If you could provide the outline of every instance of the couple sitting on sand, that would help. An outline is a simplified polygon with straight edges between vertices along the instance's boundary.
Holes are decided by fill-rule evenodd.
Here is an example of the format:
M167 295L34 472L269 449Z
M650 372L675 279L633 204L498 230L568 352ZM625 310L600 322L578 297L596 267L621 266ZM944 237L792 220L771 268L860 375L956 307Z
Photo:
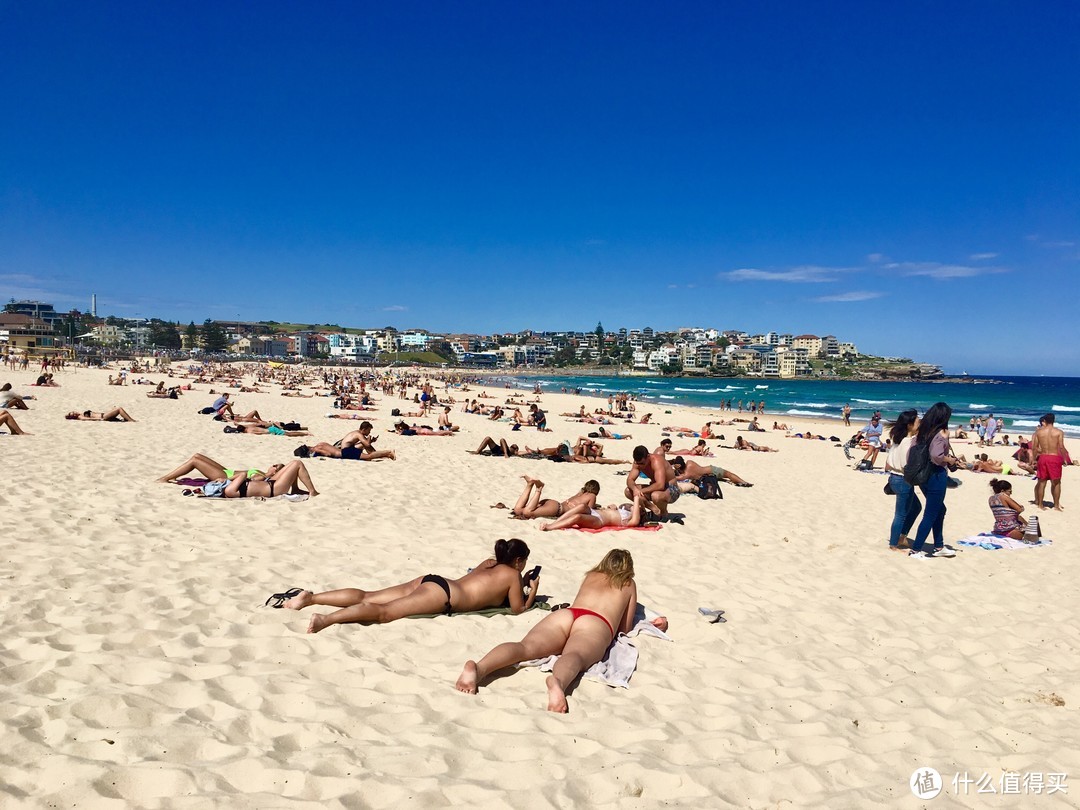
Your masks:
M455 685L459 691L475 694L479 683L495 672L524 661L555 655L561 655L546 683L549 711L567 712L565 690L584 671L601 659L619 632L628 632L633 625L637 599L632 556L626 550L612 549L586 576L571 607L550 613L526 634L522 641L499 644L477 662L468 660ZM341 608L333 613L313 615L307 631L315 634L331 624L354 622L383 623L410 616L471 611L506 605L515 615L531 608L536 598L539 579L539 566L521 577L530 553L526 544L518 539L496 541L494 558L485 561L460 579L450 580L431 574L379 591L343 589L318 594L297 588L271 597L267 604L297 610L313 605L327 605ZM653 621L662 630L667 628L667 619L660 618ZM527 597L522 593L526 584L530 590Z

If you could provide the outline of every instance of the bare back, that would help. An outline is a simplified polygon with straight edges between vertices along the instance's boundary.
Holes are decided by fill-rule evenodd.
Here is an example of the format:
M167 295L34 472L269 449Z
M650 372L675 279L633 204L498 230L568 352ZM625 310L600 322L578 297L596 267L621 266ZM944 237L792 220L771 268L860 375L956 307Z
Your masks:
M1033 435L1032 446L1035 457L1042 455L1056 455L1063 456L1065 452L1063 431L1053 426L1044 426L1037 429Z
M517 611L523 602L521 577L517 569L509 565L495 563L495 559L488 559L478 565L470 572L463 577L449 582L451 597L455 612L463 612L499 606L509 600L509 606Z
M587 608L604 616L617 632L627 632L632 625L637 599L636 583L632 580L620 589L613 588L607 575L599 572L588 572L572 604L573 607Z

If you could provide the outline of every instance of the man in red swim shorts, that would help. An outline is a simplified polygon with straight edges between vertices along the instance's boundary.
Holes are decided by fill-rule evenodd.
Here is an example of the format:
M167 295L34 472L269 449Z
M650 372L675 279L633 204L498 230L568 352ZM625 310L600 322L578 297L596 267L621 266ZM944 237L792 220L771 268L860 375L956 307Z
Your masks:
M1035 501L1039 509L1045 509L1043 498L1046 482L1050 481L1053 500L1053 508L1057 511L1063 511L1060 503L1061 479L1064 460L1067 454L1064 444L1064 433L1055 426L1055 414L1047 413L1040 421L1040 426L1033 435L1032 444L1032 455L1036 465L1037 479L1035 490Z

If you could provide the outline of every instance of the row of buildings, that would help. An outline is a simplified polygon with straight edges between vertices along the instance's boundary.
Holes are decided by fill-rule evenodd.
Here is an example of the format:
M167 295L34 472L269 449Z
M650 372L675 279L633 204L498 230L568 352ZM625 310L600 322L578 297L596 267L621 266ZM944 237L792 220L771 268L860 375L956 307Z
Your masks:
M812 359L852 360L859 356L854 344L840 342L835 336L797 335L774 332L751 334L743 331L690 328L661 333L650 328L604 331L600 326L593 332L557 331L527 331L492 335L431 333L424 330L400 330L390 327L368 330L303 329L298 331L271 330L268 323L237 321L213 321L226 336L227 350L238 355L283 358L319 358L333 361L366 363L385 353L436 351L442 356L472 367L505 367L586 364L613 365L650 372L724 369L740 374L787 378L812 375ZM80 343L114 349L151 349L154 332L143 319L91 323L82 334L65 336L56 330L64 322L87 322L79 312L57 315L47 303L12 301L0 317L0 349L45 353ZM186 330L178 329L183 350L200 351L198 333L193 342Z

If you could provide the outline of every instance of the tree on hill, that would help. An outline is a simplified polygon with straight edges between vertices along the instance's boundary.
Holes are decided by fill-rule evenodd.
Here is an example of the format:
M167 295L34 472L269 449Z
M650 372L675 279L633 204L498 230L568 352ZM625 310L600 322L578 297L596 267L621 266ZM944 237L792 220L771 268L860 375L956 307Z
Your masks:
M205 319L202 330L204 350L209 353L222 353L227 349L228 343L228 338L222 326L210 319Z
M186 337L188 338L188 346L191 348L195 348L199 346L199 336L198 329L192 320L185 330Z
M182 343L180 335L175 325L155 318L151 320L148 326L149 330L148 339L149 344L162 349L173 350L181 348Z
M429 350L437 355L447 362L452 363L457 363L457 357L448 341L442 340L433 342L429 345Z
M601 322L598 321L596 328L594 331L597 337L598 344L598 348L602 348L604 344L604 340L605 332Z

